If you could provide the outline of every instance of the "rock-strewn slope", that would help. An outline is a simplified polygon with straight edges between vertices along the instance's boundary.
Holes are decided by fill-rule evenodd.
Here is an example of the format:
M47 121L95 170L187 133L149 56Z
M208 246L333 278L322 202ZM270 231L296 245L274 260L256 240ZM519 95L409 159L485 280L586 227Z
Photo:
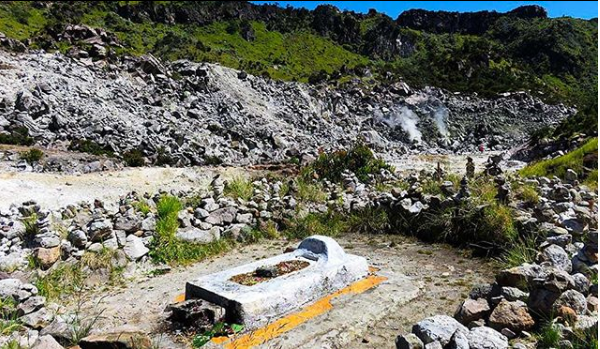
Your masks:
M433 88L412 91L406 84L396 83L389 86L355 87L337 90L324 86L312 86L299 83L275 81L211 64L199 64L182 61L164 64L152 57L125 59L116 64L86 59L73 59L57 54L36 53L15 55L0 51L0 132L9 132L24 125L38 145L68 148L74 140L89 140L119 154L132 149L140 149L150 162L155 162L160 154L180 165L215 163L242 164L281 161L307 154L315 155L319 148L343 148L361 136L379 153L390 159L415 149L435 152L458 151L474 151L481 142L486 148L505 149L522 141L528 131L556 122L573 113L569 107L548 105L524 93L507 94L492 100L451 93Z

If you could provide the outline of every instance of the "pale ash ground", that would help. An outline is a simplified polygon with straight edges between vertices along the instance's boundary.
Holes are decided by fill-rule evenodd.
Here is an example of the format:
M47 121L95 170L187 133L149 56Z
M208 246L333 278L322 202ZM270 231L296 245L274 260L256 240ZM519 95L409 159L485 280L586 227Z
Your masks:
M36 173L7 171L5 167L0 172L0 210L9 208L12 203L19 204L28 200L34 200L44 208L51 209L56 209L83 201L91 201L98 198L108 205L116 204L120 196L132 191L155 193L159 190L189 190L206 188L213 176L219 173L228 178L241 175L258 174L260 173L243 167L215 168L205 167L170 168L147 168L130 168L120 171L99 172L87 174L75 175L56 173ZM409 155L392 163L400 173L424 170L433 171L439 162L444 170L461 175L465 173L466 155ZM489 156L498 152L487 152L470 155L475 161L477 171L482 171Z

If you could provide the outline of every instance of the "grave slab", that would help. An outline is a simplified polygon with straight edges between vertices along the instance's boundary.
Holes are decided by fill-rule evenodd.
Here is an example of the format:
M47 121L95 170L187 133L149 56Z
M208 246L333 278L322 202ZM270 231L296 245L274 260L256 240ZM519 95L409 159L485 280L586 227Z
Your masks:
M228 322L243 324L246 329L254 329L263 326L320 298L343 288L358 280L367 276L369 272L366 258L346 253L333 238L322 236L313 236L303 240L295 251L269 258L201 277L186 284L186 299L200 298L224 307ZM250 286L245 286L230 279L235 276L254 272L258 269L272 267L287 261L303 261L309 264L304 268L290 273L274 277Z

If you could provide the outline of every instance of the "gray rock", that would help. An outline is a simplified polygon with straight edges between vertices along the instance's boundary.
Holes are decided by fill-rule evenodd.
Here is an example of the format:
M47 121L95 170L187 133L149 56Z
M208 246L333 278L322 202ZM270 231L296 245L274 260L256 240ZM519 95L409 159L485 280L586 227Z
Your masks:
M577 273L572 275L572 277L574 281L575 286L575 290L583 294L587 294L589 292L590 282L586 276L581 273Z
M76 229L78 230L73 230L68 236L68 240L75 246L80 248L85 247L88 241L88 238L86 234L82 230Z
M73 331L72 326L67 323L58 316L52 321L52 322L40 331L41 336L49 335L57 339L62 342L67 343L72 342L73 338Z
M40 336L31 348L32 349L64 349L53 337L49 335L44 335L46 336Z
M557 245L550 245L543 250L540 255L540 262L548 262L555 267L570 273L572 269L572 266L569 255L567 254L563 248Z
M2 226L0 224L0 237L4 237L10 240L18 237L19 238L25 236L26 230L25 224L17 220L13 220L9 224Z
M19 292L24 284L20 280L16 279L4 279L0 281L0 298L4 298L11 297L17 299Z
M219 209L212 212L210 214L205 220L206 222L214 225L218 225L229 224L233 222L236 216L237 209L233 207L226 207Z
M29 314L40 309L44 306L46 299L42 296L34 296L29 298L17 306L17 312L18 316L21 316Z
M41 308L41 309L35 312L26 315L19 318L22 323L27 326L34 329L41 329L50 323L53 319L53 315L45 308Z
M254 216L250 213L246 213L244 214L242 213L238 213L235 220L238 223L248 224L252 223L253 217Z
M201 230L194 227L190 227L185 229L179 229L176 235L177 238L188 242L205 244L216 240L220 239L220 231L218 227L214 227L209 230Z
M185 209L178 212L178 220L181 228L186 228L191 226L191 221L192 215Z
M51 248L56 247L60 245L60 237L55 234L55 233L50 232L43 234L39 234L34 237L34 243L38 246L45 248Z
M139 217L134 215L129 215L125 216L120 216L115 220L114 229L117 230L122 230L128 233L132 233L138 230L140 230L141 226L141 221Z
M501 295L508 301L517 301L517 300L521 301L526 302L529 296L528 292L521 291L520 289L513 287L502 287L501 290Z
M106 219L101 219L99 220L95 220L90 223L88 229L88 234L90 241L94 242L98 242L106 238L111 234L113 226L110 220Z
M469 347L472 349L501 349L508 348L508 340L505 336L491 328L487 327L477 327L470 330L466 335L469 342Z
M483 298L480 298L476 300L470 299L466 299L458 308L456 312L454 317L460 322L465 325L471 322L482 318L486 316L490 312L490 308L487 300Z
M209 216L209 212L207 210L197 207L194 211L194 217L198 219L203 219Z
M201 201L201 207L209 213L218 209L219 209L219 205L217 204L213 198L206 198Z
M554 308L557 309L561 306L566 306L574 310L576 314L581 315L585 314L587 307L587 301L584 295L574 290L567 290L560 295L554 304Z
M129 260L135 261L147 254L149 250L144 244L142 239L134 235L129 235L126 239L125 246L124 244L123 250Z
M424 319L413 326L412 332L420 338L423 342L425 344L438 341L444 346L448 344L450 340L456 331L468 332L467 328L451 317L443 315L435 315L435 316Z
M396 339L396 348L399 349L422 349L424 346L423 342L414 334L410 333L410 334L399 336Z
M455 332L446 348L451 349L469 349L469 342L467 336L463 333L459 331L458 331L456 332Z
M146 231L152 231L156 230L156 219L154 216L150 216L146 218L141 222L141 230Z

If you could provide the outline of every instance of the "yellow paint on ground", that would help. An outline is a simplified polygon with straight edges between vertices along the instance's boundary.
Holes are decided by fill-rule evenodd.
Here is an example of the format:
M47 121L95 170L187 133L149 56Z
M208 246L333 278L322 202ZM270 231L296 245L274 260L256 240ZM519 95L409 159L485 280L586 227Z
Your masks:
M185 293L184 293L177 295L174 299L174 303L179 303L185 301Z
M224 349L237 349L250 348L264 343L286 332L291 330L305 322L322 314L332 309L331 300L342 295L349 294L360 294L376 286L386 280L387 278L375 275L371 275L350 285L349 286L323 298L295 313L291 314L268 325L231 341L227 343L228 337L218 337L211 339L214 344L224 344Z

